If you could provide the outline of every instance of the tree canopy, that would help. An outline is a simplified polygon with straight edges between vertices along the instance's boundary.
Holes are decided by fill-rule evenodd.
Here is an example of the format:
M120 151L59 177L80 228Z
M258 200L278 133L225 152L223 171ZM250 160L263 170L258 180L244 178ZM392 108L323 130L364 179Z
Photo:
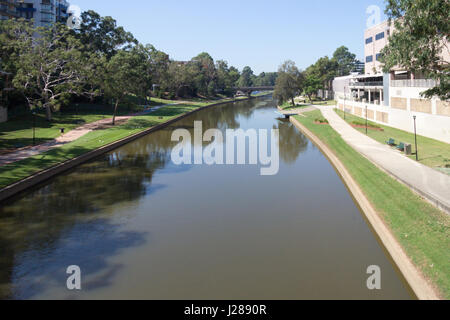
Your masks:
M417 72L421 73L427 77L437 80L438 85L422 94L429 98L437 96L444 100L450 99L450 69L449 62L442 58L444 54L449 55L448 41L450 34L450 25L449 21L450 3L448 0L386 0L387 5L385 11L389 18L391 24L394 24L395 30L389 39L389 44L382 50L382 62L384 62L384 71L389 72L394 66L401 66L413 72Z

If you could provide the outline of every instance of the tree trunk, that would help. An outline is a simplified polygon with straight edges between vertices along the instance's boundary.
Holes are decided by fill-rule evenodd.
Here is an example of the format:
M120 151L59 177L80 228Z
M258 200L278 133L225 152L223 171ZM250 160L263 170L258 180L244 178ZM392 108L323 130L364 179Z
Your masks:
M120 99L116 99L116 103L115 105L114 112L113 116L112 125L115 126L115 120L117 112Z
M294 106L295 108L295 102L294 98L290 98L293 100L291 100L293 108Z
M47 121L50 121L48 122L52 121L52 113L51 106L47 105L46 108L46 113Z

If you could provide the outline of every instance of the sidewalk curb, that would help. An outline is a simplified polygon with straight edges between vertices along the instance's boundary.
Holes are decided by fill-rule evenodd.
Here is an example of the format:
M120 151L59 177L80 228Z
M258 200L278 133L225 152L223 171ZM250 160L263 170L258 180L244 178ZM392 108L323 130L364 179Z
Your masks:
M341 161L328 146L317 137L297 120L291 116L290 121L315 144L331 163L343 181L374 231L408 284L419 300L439 300L439 297L431 285L426 280L422 274L411 261L395 237L386 225L357 183L350 174L344 165Z
M137 139L164 128L174 123L195 113L205 109L221 105L254 99L262 96L246 98L244 99L235 99L221 102L202 107L181 115L166 122L160 124L125 138L118 140L107 145L91 151L77 157L58 164L54 166L34 174L24 179L10 185L0 190L0 202L12 197L25 190L49 179L70 169L108 152Z

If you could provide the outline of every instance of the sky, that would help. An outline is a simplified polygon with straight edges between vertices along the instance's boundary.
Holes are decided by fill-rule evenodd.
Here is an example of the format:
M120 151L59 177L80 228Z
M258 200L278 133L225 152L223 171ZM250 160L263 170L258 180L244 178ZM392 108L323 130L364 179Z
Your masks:
M255 73L276 71L285 60L293 60L299 68L304 69L323 56L331 56L336 48L344 44L362 61L364 56L364 32L367 22L371 15L366 12L369 7L375 5L381 9L381 21L385 19L383 12L385 7L384 0L228 0L224 1L210 0L130 0L126 1L96 0L68 0L71 4L79 7L82 11L93 10L104 16L112 16L120 26L131 32L143 44L150 44L167 53L175 60L188 60L202 52L207 52L216 60L222 59L241 70L245 66L250 66Z

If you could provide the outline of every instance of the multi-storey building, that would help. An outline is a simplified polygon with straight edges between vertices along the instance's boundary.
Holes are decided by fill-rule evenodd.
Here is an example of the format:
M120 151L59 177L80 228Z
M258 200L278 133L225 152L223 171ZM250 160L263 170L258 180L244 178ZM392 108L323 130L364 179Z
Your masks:
M336 78L334 82L335 97L339 102L339 107L359 116L367 117L371 120L389 125L407 131L413 131L413 116L417 116L418 126L422 135L450 143L450 101L442 101L436 97L431 99L425 99L421 96L422 92L435 86L437 82L425 78L421 73L415 73L400 67L393 68L387 73L383 73L383 66L380 60L382 50L388 44L390 36L395 32L395 28L386 21L366 30L364 34L365 62L365 74ZM444 61L450 61L449 52L443 52Z
M70 14L68 12L69 4L66 0L0 0L0 20L3 20L11 18L24 18L28 20L34 19L35 23L35 26L48 26L56 22L60 22L65 23Z
M16 8L17 8L17 0L0 0L0 20L6 20L12 17L16 17L18 16Z

